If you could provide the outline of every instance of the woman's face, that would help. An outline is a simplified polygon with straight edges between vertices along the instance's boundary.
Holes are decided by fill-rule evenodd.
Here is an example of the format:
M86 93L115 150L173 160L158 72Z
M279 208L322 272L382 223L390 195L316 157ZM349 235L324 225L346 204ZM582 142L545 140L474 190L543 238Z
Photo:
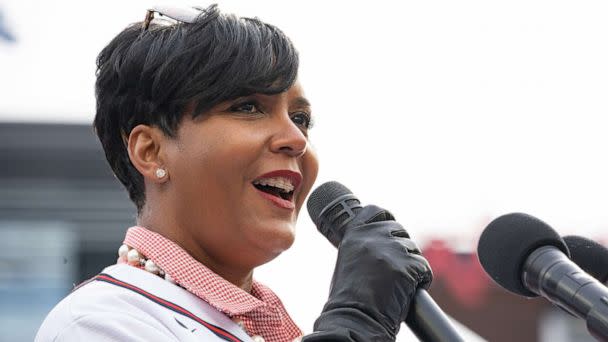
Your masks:
M221 103L194 120L187 115L180 124L176 138L169 141L167 168L169 172L169 205L173 206L181 239L180 243L188 249L200 250L212 263L241 267L254 267L270 260L292 245L294 238L297 215L316 178L318 170L317 157L310 147L307 136L311 112L300 85L296 84L286 92L275 95L257 94Z

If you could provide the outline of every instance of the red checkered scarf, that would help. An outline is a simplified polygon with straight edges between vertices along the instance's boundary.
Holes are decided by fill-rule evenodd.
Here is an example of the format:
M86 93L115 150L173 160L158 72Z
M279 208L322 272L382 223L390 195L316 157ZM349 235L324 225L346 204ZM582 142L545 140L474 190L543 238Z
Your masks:
M134 226L128 229L124 243L140 252L149 259L153 261L176 281L180 285L212 306L235 320L240 319L244 324L246 331L250 336L259 335L263 337L266 342L282 342L291 341L302 336L302 332L292 320L278 297L269 288L254 280L252 285L251 294L224 279L196 260L175 243L158 234L141 227Z

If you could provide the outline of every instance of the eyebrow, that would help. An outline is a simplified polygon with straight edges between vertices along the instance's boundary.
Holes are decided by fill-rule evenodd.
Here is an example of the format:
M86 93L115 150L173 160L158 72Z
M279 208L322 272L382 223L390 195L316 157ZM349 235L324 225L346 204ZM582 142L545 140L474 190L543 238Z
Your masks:
M310 107L311 105L309 101L306 98L302 97L298 97L292 101L292 104L298 107Z

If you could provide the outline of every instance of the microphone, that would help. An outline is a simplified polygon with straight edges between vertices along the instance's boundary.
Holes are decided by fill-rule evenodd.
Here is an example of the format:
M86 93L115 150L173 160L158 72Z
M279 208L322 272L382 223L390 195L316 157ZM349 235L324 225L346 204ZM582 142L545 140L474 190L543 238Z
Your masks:
M345 229L348 229L348 224L362 207L357 197L353 195L351 191L343 185L335 181L331 181L321 185L311 194L307 203L308 212L320 232L337 248L343 238ZM458 334L445 314L424 289L418 289L412 301L412 306L405 321L408 326L421 341L435 341L439 342L458 341L464 341ZM395 219L388 214L375 218L375 222Z
M585 319L588 331L599 340L608 341L608 289L603 285L583 271L569 259L570 252L561 237L548 225L542 221L529 215L520 213L513 213L499 217L491 222L482 233L478 245L478 257L484 269L497 284L516 294L528 297L542 296L577 317Z
M580 236L571 235L563 237L563 238L570 252L572 261L574 262L586 272L602 283L608 284L608 249L602 245L594 241Z

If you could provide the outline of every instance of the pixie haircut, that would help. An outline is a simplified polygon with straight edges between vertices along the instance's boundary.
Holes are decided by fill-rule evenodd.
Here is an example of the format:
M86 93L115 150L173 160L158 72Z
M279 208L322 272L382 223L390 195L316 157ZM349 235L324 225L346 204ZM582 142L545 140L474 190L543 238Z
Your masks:
M200 12L194 23L177 23L168 26L152 23L144 30L141 22L132 24L120 33L102 50L97 59L96 102L96 115L94 121L94 128L100 140L108 162L116 176L126 188L139 213L145 202L145 190L143 177L131 163L127 150L127 140L132 128L141 124L157 127L167 136L174 138L183 115L198 117L219 103L255 93L274 94L283 92L293 85L297 76L298 64L298 54L289 39L279 29L256 18L241 18L219 12L215 4Z

